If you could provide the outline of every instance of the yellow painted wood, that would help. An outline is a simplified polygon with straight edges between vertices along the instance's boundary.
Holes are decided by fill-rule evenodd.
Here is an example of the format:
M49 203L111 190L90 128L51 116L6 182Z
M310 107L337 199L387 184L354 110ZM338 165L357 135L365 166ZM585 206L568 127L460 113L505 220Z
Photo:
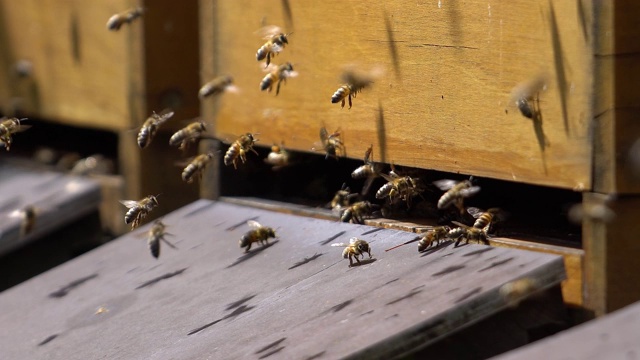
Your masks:
M215 20L210 24L202 24L203 41L214 45L207 61L202 62L202 83L214 75L231 74L241 91L240 95L224 94L221 99L204 100L203 110L216 124L217 134L260 133L260 144L267 145L282 141L290 148L309 151L319 139L318 130L323 124L330 131L340 128L350 157L360 158L369 145L374 144L374 158L403 165L568 188L589 189L591 185L591 141L589 135L593 89L593 59L586 21L592 17L592 6L587 3L580 7L586 16L580 17L578 2L518 1L375 1L359 2L327 1L289 2L292 17L287 21L281 1L241 1L201 2L201 8L208 8ZM292 27L283 30L292 33L288 46L273 60L277 64L290 60L300 75L283 85L279 96L259 91L259 84L265 74L254 55L264 41L254 33L264 24L284 25L290 22ZM522 116L510 101L512 88L541 74L546 74L547 89L539 95L543 119L542 130L549 144L542 151L532 122ZM373 85L358 95L351 110L330 102L331 95L341 86L339 76L345 64L354 64L364 70L383 68L385 72ZM379 107L383 108L386 149L381 149L377 130ZM390 47L393 43L398 61L395 67ZM385 15L391 31L387 32Z

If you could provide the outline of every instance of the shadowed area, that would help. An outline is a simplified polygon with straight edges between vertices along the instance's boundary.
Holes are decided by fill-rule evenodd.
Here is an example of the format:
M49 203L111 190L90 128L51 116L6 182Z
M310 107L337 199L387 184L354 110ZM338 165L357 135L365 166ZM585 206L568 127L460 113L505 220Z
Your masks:
M317 253L312 256L307 258L306 256L302 261L296 263L292 266L287 269L290 270L306 264L312 261L317 259L321 256L325 254L324 253L320 253L320 254Z
M276 240L271 242L251 250L247 253L240 257L233 263L227 266L226 268L230 268L235 266L257 255L261 252L274 245L280 241Z
M450 266L432 275L434 277L436 277L452 273L461 269L465 268L465 266L463 265L453 265L455 266Z
M320 242L321 245L326 245L328 244L339 237L346 233L346 231L342 231L325 240Z
M191 335L195 334L224 320L231 319L229 318L234 318L245 312L247 312L255 308L254 306L248 306L242 305L235 310L231 313L221 318L209 323L204 325L189 332L187 335Z
M257 216L255 217L249 218L244 220L229 227L224 230L228 231L232 231L242 226L247 224L247 222L252 220L256 222L259 217Z
M458 303L463 301L481 292L482 291L482 287L478 287L464 294L459 298L454 301L454 303Z
M387 305L392 305L394 304L410 298L422 292L423 290L424 284L420 286L413 289L407 294L403 296L389 302L385 304Z
M142 284L135 288L136 290L139 289L153 285L163 280L168 279L181 274L189 268L184 268L173 272L164 274L148 281Z
M56 298L60 298L66 296L70 291L79 286L92 279L96 278L99 274L93 274L88 276L80 278L71 282L67 285L49 294L49 297Z
M507 259L491 263L490 265L486 267L479 270L478 272L483 272L492 268L508 263L513 260L514 260L513 256L512 258L507 258Z

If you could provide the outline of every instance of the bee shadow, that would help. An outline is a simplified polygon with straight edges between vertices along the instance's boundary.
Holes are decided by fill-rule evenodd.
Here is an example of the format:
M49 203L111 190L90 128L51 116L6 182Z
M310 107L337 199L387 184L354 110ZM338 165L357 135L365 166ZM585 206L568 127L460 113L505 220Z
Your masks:
M422 257L423 257L439 251L444 249L448 247L453 244L453 241L446 241L439 244L434 247L428 249L422 252L421 258Z
M253 257L257 255L264 250L270 247L279 242L279 240L275 240L255 249L247 253L240 257L233 263L227 266L226 269L231 268L243 262L248 260Z
M364 259L360 260L360 263L356 263L349 267L354 267L363 266L374 262L378 260L375 258L371 258L369 259Z

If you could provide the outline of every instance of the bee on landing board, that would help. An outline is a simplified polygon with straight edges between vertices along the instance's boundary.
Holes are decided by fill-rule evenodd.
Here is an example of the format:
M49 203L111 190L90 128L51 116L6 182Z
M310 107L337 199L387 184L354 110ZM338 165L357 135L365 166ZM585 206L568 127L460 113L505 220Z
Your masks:
M355 224L364 224L364 218L371 216L374 211L380 208L380 205L372 204L368 201L361 201L355 203L344 210L341 217L341 222L351 222Z
M457 247L462 240L465 239L467 244L470 241L474 241L481 242L489 246L488 235L484 229L474 227L470 227L466 225L456 221L451 222L459 227L453 228L448 232L447 237L452 240L456 240L454 246Z
M130 200L120 200L120 202L129 209L125 215L125 224L132 223L132 230L138 227L141 220L151 211L158 205L157 196L150 195L138 201Z
M203 134L206 130L206 126L204 122L200 121L196 121L179 130L173 134L170 138L169 143L170 146L179 146L179 149L185 150L189 144L195 143L197 140L201 138Z
M173 249L178 249L172 243L165 239L165 235L172 235L172 234L165 232L166 226L161 220L156 220L149 231L148 238L148 245L151 253L154 258L159 258L160 252L160 243L161 241L165 243Z
M418 243L418 251L422 252L428 249L429 247L438 245L442 240L446 239L448 234L451 229L447 226L437 226L427 231L421 238Z
M268 155L264 160L264 162L272 166L272 170L278 170L289 165L290 163L290 156L288 151L284 147L284 142L279 146L274 144L271 148L271 152Z
M388 182L380 188L376 193L376 198L379 199L389 198L391 204L395 203L399 200L406 202L409 208L411 205L411 199L415 196L420 195L424 191L424 187L420 179L409 176L402 177L396 173L394 166L388 175L381 173L379 174Z
M138 134L137 138L137 142L140 148L143 149L147 147L151 142L155 136L160 126L174 115L174 112L168 109L164 109L161 113L158 114L154 112L147 119L143 124Z
M358 197L358 194L352 193L349 187L344 182L341 189L336 192L327 207L331 208L335 212L341 213L344 209L350 206L352 199Z
M114 15L108 19L107 24L107 30L118 31L122 25L131 23L132 22L139 17L143 16L143 9L139 7L133 8Z
M28 129L30 126L21 124L22 121L29 120L26 118L21 119L15 118L10 118L2 117L0 120L0 146L4 146L8 152L9 151L13 140L12 135L14 134Z
M226 91L236 92L237 88L232 85L234 79L230 76L219 76L210 81L202 86L199 91L198 95L201 100L209 96L213 95L217 95L221 94Z
M353 179L366 179L361 194L366 196L372 183L375 178L380 176L380 172L382 171L382 166L378 164L373 161L372 151L374 151L371 144L365 153L364 164L354 170L351 175Z
M251 150L254 154L259 155L253 148L254 145L258 140L254 138L254 135L250 133L245 133L247 134L241 136L235 141L231 144L224 157L224 164L227 166L231 164L237 169L237 160L240 159L244 164L246 161L246 153Z
M266 26L257 31L258 34L262 35L265 40L268 40L257 50L256 57L257 61L263 61L266 57L266 67L270 65L271 57L274 56L283 50L286 44L288 44L288 37L291 33L287 34L283 33L279 27L273 25L269 26Z
M288 62L279 66L271 65L266 68L268 72L266 76L263 79L260 84L260 90L262 91L266 90L270 93L274 85L276 85L276 96L279 94L280 86L283 81L286 85L286 79L288 78L297 76L297 72L294 71L291 63Z
M253 243L259 243L264 246L268 243L268 239L277 237L273 228L263 226L258 222L250 219L247 223L252 229L242 236L241 240L239 241L239 245L242 249L246 247L245 253L249 252L250 249Z
M198 155L185 167L182 173L182 180L188 183L192 183L195 177L202 178L202 172L215 156L214 152L210 152Z
M350 262L349 267L353 266L353 259L354 257L358 265L362 265L359 259L359 255L360 256L364 257L365 252L369 254L369 259L372 259L371 248L368 243L364 240L353 237L348 245L343 243L335 243L330 246L337 247L345 247L342 254L343 258L346 259L348 258Z
M491 232L493 225L499 222L504 220L506 217L506 212L498 208L491 208L484 211L481 209L474 207L467 208L467 212L475 218L476 220L472 226L476 228L483 229L487 233Z
M321 148L311 148L315 151L324 150L326 154L325 159L332 157L338 161L338 153L341 156L346 156L346 149L343 142L340 138L340 129L336 130L334 133L329 135L325 127L321 127L320 132L320 144Z
M480 191L480 186L473 186L473 177L469 178L471 179L458 182L454 180L445 179L432 182L441 190L445 192L440 198L437 204L438 209L445 209L454 204L459 210L461 214L464 214L465 210L463 205L464 199L474 195Z

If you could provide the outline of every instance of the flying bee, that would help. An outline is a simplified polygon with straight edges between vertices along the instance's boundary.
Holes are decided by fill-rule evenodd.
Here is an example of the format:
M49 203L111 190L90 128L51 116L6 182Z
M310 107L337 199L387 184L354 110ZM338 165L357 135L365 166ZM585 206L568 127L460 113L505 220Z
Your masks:
M252 229L242 236L241 240L239 242L240 247L242 248L246 247L245 252L249 252L251 247L252 243L257 242L264 246L268 243L268 238L276 238L275 230L272 228L263 226L259 223L253 220L249 220L247 223Z
M349 187L344 182L341 189L336 192L333 198L329 204L329 207L333 210L337 212L341 212L345 208L350 207L352 199L359 195L355 193L352 193Z
M263 61L266 57L266 66L270 66L271 57L274 56L283 50L286 44L288 44L288 37L291 33L287 34L283 33L279 27L271 25L272 26L266 26L259 30L258 33L262 34L264 39L267 40L257 51L256 56L257 61Z
M523 116L533 120L537 120L539 115L539 92L545 89L546 84L545 75L539 75L529 81L517 85L511 92L511 98L520 111Z
M151 142L155 136L160 126L174 115L174 112L168 109L164 109L160 114L154 112L147 119L143 124L138 134L137 141L140 148L143 149L147 147Z
M368 73L358 70L352 66L346 67L341 76L341 81L343 84L333 93L331 100L332 103L336 103L341 102L341 108L344 108L346 100L348 99L349 105L349 110L352 106L352 98L355 98L358 93L373 83L374 77L380 76L381 70L376 69L373 71Z
M172 234L165 232L166 226L161 220L156 220L149 231L148 238L148 245L151 253L153 257L157 259L160 254L160 243L161 241L165 243L173 249L178 249L172 243L165 239L165 235L170 235Z
M321 127L320 132L321 145L326 154L325 159L332 157L338 161L338 152L342 156L346 156L346 149L343 142L340 138L340 129L336 130L334 133L329 135L325 127ZM314 147L311 149L315 151L319 150Z
M472 185L473 177L469 178L471 179L458 182L454 180L446 179L435 181L432 183L445 192L438 201L437 205L438 209L445 209L454 204L459 210L462 215L465 212L463 203L465 198L474 195L480 191L480 187Z
M122 25L127 24L132 22L139 17L141 17L143 13L143 9L139 7L133 8L120 13L116 14L109 18L107 22L107 30L118 31Z
M499 292L509 307L517 307L522 300L526 297L531 299L532 295L543 289L539 281L532 278L526 277L524 278L518 279L507 283L500 287Z
M488 245L488 236L485 229L478 228L474 227L470 227L466 225L456 221L451 222L459 227L452 229L448 232L447 237L453 240L456 240L454 246L457 247L462 240L465 239L467 244L470 241L475 241L482 242Z
M202 172L208 164L213 158L215 154L212 152L207 152L209 153L197 155L184 169L182 173L182 180L188 183L192 183L195 176L202 177Z
M120 200L120 202L129 209L125 215L125 224L132 223L132 230L138 227L141 220L151 211L158 205L157 196L150 195L138 201L130 200Z
M12 135L18 132L20 132L28 129L30 126L26 125L22 125L21 122L27 120L26 118L21 119L15 118L8 118L4 117L0 119L0 146L6 147L6 150L9 151L12 143Z
M297 72L294 71L291 63L288 62L279 66L271 65L267 68L268 73L263 79L260 84L260 90L262 91L266 90L270 93L275 83L277 84L276 89L276 96L279 94L280 86L283 81L286 85L286 78L297 76Z
M284 147L283 143L279 146L274 144L271 148L271 152L268 155L264 160L264 162L273 166L272 169L274 170L278 170L289 165L290 163L290 156L288 151Z
M422 252L432 246L437 245L443 240L446 239L451 229L447 226L437 226L427 231L421 238L418 243L418 251Z
M370 259L372 258L371 249L368 243L364 240L352 237L349 244L347 245L343 243L335 243L330 246L337 247L346 247L343 251L342 255L344 259L348 258L350 262L349 267L353 267L353 262L352 258L354 258L359 266L361 263L358 257L363 256L364 258L364 253L368 253Z
M388 182L380 188L376 193L376 198L381 199L388 197L391 203L395 203L399 200L405 201L410 208L411 204L411 199L415 196L420 195L424 191L424 187L420 179L409 176L405 176L403 177L397 174L396 170L391 170L389 175L381 173L379 174Z
M201 100L211 95L218 95L226 91L232 91L234 92L238 90L232 85L233 81L233 77L226 75L228 76L220 76L215 78L202 86L199 91L198 95Z
M8 217L15 218L20 218L20 239L30 234L34 230L36 223L37 217L41 210L32 205L27 205L21 209L17 209L10 213Z
M381 168L382 168L381 164L375 163L373 159L372 153L373 149L371 144L365 153L364 164L354 170L351 175L353 179L366 179L361 194L366 195L372 183L375 178L380 176Z
M506 217L506 213L502 210L498 208L491 208L484 211L478 208L474 207L470 207L466 209L468 213L473 216L476 220L473 225L474 229L475 228L483 229L488 234L492 229L493 225L501 221Z
M224 164L228 166L228 165L232 164L237 170L237 160L240 159L244 164L246 161L246 153L251 150L254 154L259 155L253 148L253 146L258 140L254 138L253 134L247 133L239 137L236 141L231 144L224 157Z
M609 206L610 202L614 200L616 196L612 194L599 196L594 196L591 201L572 205L569 209L567 214L570 221L576 224L582 224L583 220L588 220L594 222L610 223L612 221L616 218L616 214L613 209Z
M350 222L357 224L364 224L364 218L372 215L373 211L379 209L380 205L372 204L368 201L360 201L346 208L342 214L341 219L342 222Z
M187 145L191 143L195 143L198 139L202 137L202 134L206 131L206 127L205 123L201 121L197 121L190 124L174 133L170 138L169 143L170 146L179 146L179 148L183 150L186 149Z

